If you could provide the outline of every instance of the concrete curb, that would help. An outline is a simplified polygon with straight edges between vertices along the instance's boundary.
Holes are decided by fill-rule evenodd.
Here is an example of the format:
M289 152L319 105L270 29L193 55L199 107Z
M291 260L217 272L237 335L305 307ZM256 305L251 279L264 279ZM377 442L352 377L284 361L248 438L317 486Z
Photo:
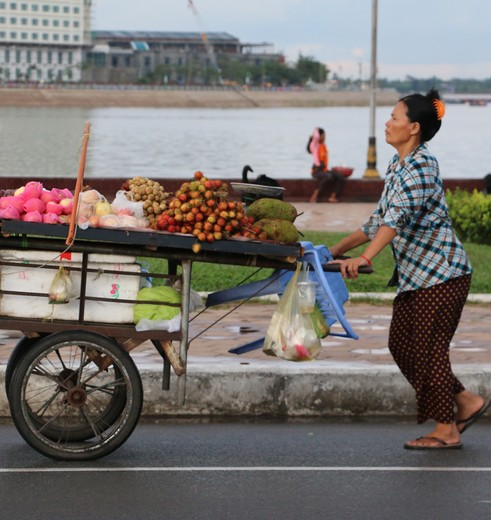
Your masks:
M144 406L142 415L149 418L223 416L295 418L306 417L312 418L342 416L349 417L402 416L415 417L414 392L395 366L361 363L356 365L326 361L318 361L313 363L263 362L254 360L240 365L220 359L216 361L208 358L189 358L186 386L186 404L181 408L176 402L177 378L173 376L170 391L163 391L161 369L151 366L139 366L144 388ZM485 365L454 365L454 370L466 387L483 395L491 395L491 364ZM8 417L10 413L4 387L5 367L0 367L0 417Z

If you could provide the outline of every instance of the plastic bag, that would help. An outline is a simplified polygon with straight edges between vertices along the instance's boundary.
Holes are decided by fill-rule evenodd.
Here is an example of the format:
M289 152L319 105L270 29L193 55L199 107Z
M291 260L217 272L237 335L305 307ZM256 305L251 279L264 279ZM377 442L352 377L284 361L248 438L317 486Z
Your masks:
M50 286L48 294L50 304L64 304L69 302L72 294L72 282L68 271L64 267L60 266L53 279Z
M316 359L321 348L321 343L312 321L311 312L302 312L299 293L298 282L301 264L297 262L297 268L286 288L276 308L266 334L263 350L266 354L275 356L292 361L304 361Z
M137 295L137 300L144 301L155 301L155 304L149 303L138 303L134 305L134 323L136 324L142 319L161 321L168 321L175 317L180 311L180 306L175 306L165 305L165 303L181 304L181 294L171 287L165 286L157 286L155 287L147 287L140 290Z
M120 213L131 215L138 218L143 218L144 216L143 202L137 202L128 199L124 190L119 190L116 194L116 196L111 205L115 213L122 214Z

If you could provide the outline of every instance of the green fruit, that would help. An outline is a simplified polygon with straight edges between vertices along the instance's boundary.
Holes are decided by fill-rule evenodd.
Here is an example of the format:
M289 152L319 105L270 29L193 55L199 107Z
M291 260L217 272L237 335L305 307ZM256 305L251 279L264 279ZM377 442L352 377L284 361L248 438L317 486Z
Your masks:
M255 201L247 207L246 212L247 216L253 217L255 221L263 219L280 219L294 222L297 216L297 209L292 205L278 199L262 198Z
M299 241L299 232L291 221L280 219L262 219L255 222L255 226L259 227L261 231L265 233L268 239L277 242L291 243Z

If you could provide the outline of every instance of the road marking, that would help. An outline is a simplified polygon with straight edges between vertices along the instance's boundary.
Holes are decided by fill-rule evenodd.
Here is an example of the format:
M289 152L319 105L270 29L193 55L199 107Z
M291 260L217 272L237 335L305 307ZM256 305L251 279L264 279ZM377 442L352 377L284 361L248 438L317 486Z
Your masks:
M96 473L113 472L340 472L450 472L491 472L491 467L376 467L353 467L293 466L295 467L287 466L246 466L236 467L232 466L214 467L191 467L90 467L71 467L63 468L59 467L47 468L0 468L0 473L72 473L87 473L92 472Z

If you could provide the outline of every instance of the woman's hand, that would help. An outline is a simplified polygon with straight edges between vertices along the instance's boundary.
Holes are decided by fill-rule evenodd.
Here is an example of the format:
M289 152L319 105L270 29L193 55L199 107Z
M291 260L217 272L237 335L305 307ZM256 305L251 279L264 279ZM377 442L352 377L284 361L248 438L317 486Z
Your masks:
M345 278L354 279L358 278L358 271L360 267L370 265L370 263L365 259L361 257L354 257L356 258L338 259L332 260L327 263L330 264L340 264L340 271L344 279Z

